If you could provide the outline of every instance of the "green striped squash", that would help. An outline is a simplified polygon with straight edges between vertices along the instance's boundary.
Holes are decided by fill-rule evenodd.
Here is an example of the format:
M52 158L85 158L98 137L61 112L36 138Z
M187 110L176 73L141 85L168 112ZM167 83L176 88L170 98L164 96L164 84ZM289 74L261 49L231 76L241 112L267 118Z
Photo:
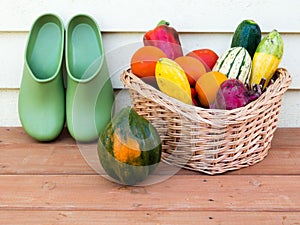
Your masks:
M229 79L234 78L238 79L244 83L244 84L248 84L250 79L251 74L251 70L252 64L251 57L248 52L244 47L233 47L223 53L217 61L214 67L213 66L213 71L217 71L222 73L226 75Z

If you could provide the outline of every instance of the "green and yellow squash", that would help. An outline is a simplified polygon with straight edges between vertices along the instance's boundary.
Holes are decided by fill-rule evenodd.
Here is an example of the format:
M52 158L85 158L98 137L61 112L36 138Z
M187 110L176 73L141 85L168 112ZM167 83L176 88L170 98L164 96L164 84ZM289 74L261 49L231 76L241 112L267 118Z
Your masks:
M161 156L161 139L155 127L147 120L136 113L134 109L130 107L126 107L121 110L106 127L99 137L98 148L98 152L101 165L107 174L118 182L127 185L134 185L144 180L153 172L160 162Z
M251 85L252 88L255 84L262 85L262 89L265 89L272 77L279 65L283 56L284 46L283 40L277 30L273 30L265 36L259 44L254 55L252 64Z

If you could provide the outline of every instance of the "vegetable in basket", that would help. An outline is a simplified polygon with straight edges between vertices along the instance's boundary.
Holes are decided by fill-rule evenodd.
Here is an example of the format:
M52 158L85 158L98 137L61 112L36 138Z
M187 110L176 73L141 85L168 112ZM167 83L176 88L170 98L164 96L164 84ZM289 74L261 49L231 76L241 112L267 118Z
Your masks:
M221 85L217 93L216 99L210 107L216 109L225 109L229 110L237 108L242 107L253 101L258 98L261 94L260 86L256 86L259 88L256 90L248 90L246 86L240 80L233 78L231 79L225 80Z
M254 84L262 85L262 88L265 89L274 74L280 63L283 55L284 46L283 41L280 35L277 30L273 30L262 39L257 48L253 58L252 65L252 72L250 82L252 88Z
M169 96L188 104L192 105L193 104L190 85L187 77L184 71L180 66L180 65L173 60L172 60L168 58L162 58L160 59L159 59L156 65L155 75L158 86L160 91L168 95Z
M225 74L229 79L231 78L235 78L241 80L244 84L248 84L250 79L251 74L251 70L252 64L251 57L248 52L244 47L232 47L224 52L217 61L213 69L213 71L217 71Z
M178 57L183 55L183 53L181 45L177 31L172 27L169 26L169 23L162 19L154 29L149 31L145 33L143 37L143 41L145 46L154 46L160 48L167 56L167 58L174 59Z
M232 38L231 47L244 47L248 52L252 59L253 58L255 51L261 40L261 30L258 24L254 21L250 19L246 19L241 22L237 27Z

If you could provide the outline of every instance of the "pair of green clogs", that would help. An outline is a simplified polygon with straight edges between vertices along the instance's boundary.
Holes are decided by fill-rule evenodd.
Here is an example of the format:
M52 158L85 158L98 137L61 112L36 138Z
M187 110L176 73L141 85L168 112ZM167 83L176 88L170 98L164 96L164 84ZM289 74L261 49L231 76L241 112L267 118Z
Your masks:
M18 101L19 117L24 130L32 137L40 141L50 141L55 139L61 132L65 124L65 120L70 133L75 140L82 142L89 142L97 139L99 134L109 121L111 117L114 98L113 90L104 54L101 33L97 24L90 16L84 15L76 15L69 22L65 31L63 23L59 17L53 14L46 14L37 18L30 31L26 48L24 67L23 72ZM66 68L66 87L65 89L63 71L64 59Z

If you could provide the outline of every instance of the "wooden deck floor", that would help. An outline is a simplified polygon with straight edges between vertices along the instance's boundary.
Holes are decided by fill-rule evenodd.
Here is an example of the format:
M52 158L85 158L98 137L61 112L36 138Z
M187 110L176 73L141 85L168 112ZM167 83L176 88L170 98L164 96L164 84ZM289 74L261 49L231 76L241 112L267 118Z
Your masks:
M177 174L162 182L147 186L134 187L124 186L111 182L99 175L87 165L73 139L65 132L54 142L44 144L35 142L25 134L22 128L5 128L0 128L0 224L10 225L15 224L37 225L46 224L157 224L222 224L239 225L266 224L295 225L300 223L300 129L284 128L278 129L275 134L270 152L265 160L253 166L243 169L216 176L211 176L181 169Z

